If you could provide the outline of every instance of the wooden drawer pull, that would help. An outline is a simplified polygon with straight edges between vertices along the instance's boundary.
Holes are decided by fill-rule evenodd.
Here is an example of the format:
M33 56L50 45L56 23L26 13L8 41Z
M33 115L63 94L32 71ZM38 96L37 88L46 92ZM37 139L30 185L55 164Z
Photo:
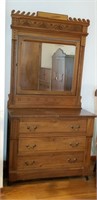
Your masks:
M75 163L77 160L77 158L72 158L74 159L69 158L68 161L70 163Z
M77 131L80 129L80 125L74 125L76 126L71 126L72 130Z
M31 130L31 127L29 126L26 127L28 128L26 129Z
M25 164L27 166L30 164L26 161Z
M25 165L27 166L31 166L31 165L35 164L35 161L30 161L32 162L25 161Z
M34 145L26 145L26 148L30 149L34 149L36 146L36 144L32 144Z
M27 126L27 129L30 131L34 131L39 127L35 126L30 127L32 126Z
M79 142L75 143L70 143L71 148L72 147L76 147L79 146Z

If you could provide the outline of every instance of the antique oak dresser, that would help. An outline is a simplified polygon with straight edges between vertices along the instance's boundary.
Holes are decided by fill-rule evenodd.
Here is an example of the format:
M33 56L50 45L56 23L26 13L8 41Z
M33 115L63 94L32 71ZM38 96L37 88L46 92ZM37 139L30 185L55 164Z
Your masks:
M66 15L62 15L58 14L41 12L33 13L27 13L13 10L11 14L12 18L12 22L11 26L12 30L12 47L11 70L11 81L9 98L8 103L9 124L8 143L8 178L10 182L33 179L58 177L73 176L89 176L90 172L90 165L91 143L93 132L93 127L95 115L81 108L81 95L80 97L82 74L86 37L88 34L87 30L90 23L89 20L82 19L71 18Z

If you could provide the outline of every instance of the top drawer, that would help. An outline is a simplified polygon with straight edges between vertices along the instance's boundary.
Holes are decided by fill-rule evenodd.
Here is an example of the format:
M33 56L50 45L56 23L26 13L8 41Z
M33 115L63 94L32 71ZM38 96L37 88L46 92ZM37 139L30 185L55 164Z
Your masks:
M24 118L26 119L21 119L20 121L19 128L19 132L22 133L33 133L37 132L36 133L40 132L44 133L45 132L49 133L50 132L86 132L87 122L87 120L85 119L77 119L79 118L75 119L42 119L44 118L37 119L33 118L29 119Z

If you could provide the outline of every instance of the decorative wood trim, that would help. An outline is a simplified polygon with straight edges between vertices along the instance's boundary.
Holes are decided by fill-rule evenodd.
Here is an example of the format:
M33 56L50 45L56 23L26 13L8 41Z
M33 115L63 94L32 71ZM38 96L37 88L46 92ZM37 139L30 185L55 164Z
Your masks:
M18 10L19 11L12 10L11 15L15 15L19 16L17 15L21 16L19 15L23 16L26 15L24 16L29 16L30 14L30 18L32 16L35 16L35 12L32 13L28 12L25 14L25 11L21 12Z
M60 19L60 15L62 20L63 18L62 17L64 16L66 18L64 19L73 23L73 22L76 23L74 22L79 23L80 23L88 25L90 24L90 20L88 18L87 20L78 18L79 19L75 18L69 17L66 15L57 14L51 13L39 12L39 10L36 14L35 12L31 13L29 12L25 13L25 11L22 12L18 10L19 11L12 10L11 15L11 16L15 16L20 17L21 16L25 18L26 17L31 17L29 18L34 17L41 17L41 16L45 18L49 17L48 18L50 17L51 18L50 16L52 16L53 20L55 16L55 20L57 17L57 21L59 16ZM42 14L40 13L44 13L44 15Z
M12 38L13 40L17 40L17 32L18 32L15 28L12 33Z
M28 30L35 28L33 29L38 29L43 31L43 30L47 31L47 30L51 32L52 31L58 32L63 33L61 32L66 33L84 35L86 36L87 34L87 27L89 26L90 22L87 18L87 20L78 18L79 19L69 17L65 15L59 15L50 13L46 13L40 14L43 12L39 12L35 13L36 12L30 13L31 12L25 13L25 11L22 12L13 10L11 13L12 19L12 29L19 29L23 28L30 29ZM57 19L57 23L56 21ZM75 31L76 29L76 33Z

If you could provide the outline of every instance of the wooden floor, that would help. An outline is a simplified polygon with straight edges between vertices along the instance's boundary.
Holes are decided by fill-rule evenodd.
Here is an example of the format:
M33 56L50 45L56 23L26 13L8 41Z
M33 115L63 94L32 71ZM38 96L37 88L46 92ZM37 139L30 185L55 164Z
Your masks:
M94 172L93 174L93 171L94 163L91 167L91 175L87 181L85 177L73 177L48 180L40 180L27 182L15 183L13 185L9 186L6 185L6 181L5 184L2 194L0 196L0 200L69 200L76 200L80 199L80 200L84 199L84 200L88 199L92 200L96 199L96 176Z
M66 199L64 200L71 199L75 200L82 199L92 199L90 200L96 199L96 178L93 176L91 176L88 181L83 177L75 177L58 179L48 180L32 181L28 182L16 183L15 184L10 186L6 186L3 188L3 192L0 198L0 200L37 200L35 199L42 200L61 200Z

